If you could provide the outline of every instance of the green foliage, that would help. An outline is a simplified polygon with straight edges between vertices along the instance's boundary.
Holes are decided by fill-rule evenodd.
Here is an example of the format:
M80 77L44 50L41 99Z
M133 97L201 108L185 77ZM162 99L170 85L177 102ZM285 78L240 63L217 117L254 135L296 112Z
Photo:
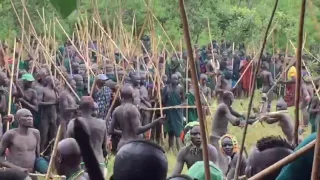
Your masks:
M118 27L121 22L128 31L131 31L134 16L135 30L135 35L138 35L141 30L146 18L151 19L153 13L159 21L149 21L144 34L150 34L151 25L153 25L157 35L161 36L163 41L169 43L161 27L162 26L175 46L180 44L180 41L183 36L178 1L166 0L147 0L152 13L147 9L145 0L121 0L117 1L113 0L105 0L101 1L91 0L83 0L79 1L78 11L74 12L66 19L61 19L53 7L48 0L24 0L31 18L38 34L42 35L46 32L39 14L42 16L43 6L46 23L58 16L66 31L71 34L78 17L87 17L92 24L91 17L98 18L94 13L97 9L105 28L108 23L112 30L114 26ZM225 39L232 42L243 42L258 47L264 33L272 11L275 1L265 0L258 1L248 0L205 0L201 1L185 0L185 4L189 22L189 27L193 42L202 45L207 44L210 40L208 24L208 19L210 24L211 37L216 40ZM276 13L272 27L276 25L274 32L274 41L271 41L272 36L269 37L268 46L269 50L273 47L278 50L285 51L288 39L297 42L298 28L300 12L300 1L281 0ZM3 19L0 23L1 27L0 32L0 39L10 38L21 34L21 30L20 25L13 10L10 2L13 1L19 14L20 19L22 19L23 8L20 0L0 0L0 15ZM311 10L308 6L305 22L305 30L307 37L306 47L317 44L320 37L320 33L315 30L315 25L314 18L320 18L320 4L315 2ZM62 41L65 37L58 26L56 25L57 38ZM25 17L25 27L27 31L29 23Z

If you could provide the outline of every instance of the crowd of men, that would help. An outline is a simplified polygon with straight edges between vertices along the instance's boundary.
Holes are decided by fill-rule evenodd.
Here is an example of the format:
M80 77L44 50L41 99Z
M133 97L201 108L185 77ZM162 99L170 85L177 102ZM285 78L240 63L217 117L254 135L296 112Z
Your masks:
M156 55L146 51L139 57L123 57L123 53L117 52L112 56L96 54L95 42L92 42L90 59L84 59L70 42L65 43L54 56L55 66L48 62L43 54L33 42L33 51L27 60L18 59L22 50L16 52L14 62L10 56L10 50L3 44L0 58L3 68L0 74L0 105L1 119L0 166L7 168L0 171L0 179L17 176L16 179L28 179L27 173L46 173L51 156L53 143L60 125L62 130L61 140L58 145L54 161L56 172L68 179L90 179L94 177L90 160L82 154L88 150L76 140L76 127L80 125L89 142L87 147L94 153L92 159L96 159L103 175L107 175L107 156L111 153L116 155L114 166L111 179L117 180L154 179L162 180L167 178L168 164L163 148L159 144L163 138L168 139L168 150L173 151L177 150L177 159L175 167L169 179L204 179L202 148L207 148L209 152L211 179L233 179L240 149L236 139L228 129L229 123L234 126L243 127L245 123L245 116L232 107L233 100L250 95L253 71L256 67L256 62L251 62L252 56L247 55L243 43L235 47L230 43L214 41L207 46L200 48L194 45L194 53L204 115L209 116L212 123L208 147L202 147L193 85L188 75L186 52L163 53ZM286 139L275 136L265 137L257 141L256 146L252 148L250 153L241 157L239 175L249 177L254 175L292 153L294 149L294 134L293 121L286 108L293 105L294 96L292 91L297 75L294 66L294 58L281 55L272 56L266 53L263 57L257 85L262 92L262 105L248 120L249 124L260 122L271 124L278 123ZM310 122L312 129L311 139L315 139L316 125L320 117L319 100L315 93L318 86L317 79L312 80L306 72L301 87L301 99L300 107L303 115L300 132L301 135ZM266 179L281 179L289 174L279 170L269 175ZM275 113L270 113L271 102L278 97ZM187 175L181 175L184 165L187 165L188 171ZM212 112L210 105L218 102L217 108ZM311 172L312 160L311 167L305 173Z

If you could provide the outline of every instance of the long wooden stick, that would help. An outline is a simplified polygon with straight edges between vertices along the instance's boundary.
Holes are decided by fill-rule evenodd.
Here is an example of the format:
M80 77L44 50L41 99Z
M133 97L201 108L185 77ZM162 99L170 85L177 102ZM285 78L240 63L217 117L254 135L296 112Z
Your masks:
M297 57L296 66L297 74L295 90L295 118L294 137L294 144L297 145L298 143L298 139L299 121L299 108L300 98L301 90L300 92L301 80L301 70L302 62L301 58L302 54L302 49L304 25L305 10L306 4L306 0L302 0L301 3L300 18L299 27L298 42Z
M192 81L195 91L195 96L196 100L197 112L199 117L200 129L201 127L202 146L204 147L202 153L203 151L203 156L205 172L205 178L206 180L210 180L209 160L208 157L208 150L207 146L208 146L206 134L205 129L205 122L204 115L202 111L202 107L201 103L199 87L197 79L195 63L193 55L193 53L190 36L189 31L188 22L187 18L184 4L184 0L179 0L179 4L182 23L183 23L184 37L186 43L188 55L191 67L191 73Z
M54 146L53 148L53 152L52 152L49 164L46 176L46 180L49 180L50 176L53 166L53 162L54 162L57 151L58 142L59 142L62 130L61 125L59 125L55 140Z
M244 129L243 134L240 151L239 153L239 157L237 160L234 179L237 180L238 180L239 173L240 167L240 163L242 159L242 156L244 148L247 132L248 126L248 122L250 115L253 101L254 93L254 92L256 88L256 78L259 72L260 67L261 65L261 61L264 49L266 44L268 33L272 23L275 14L276 8L277 10L278 2L280 0L276 0L271 16L265 33L261 50L260 49L260 53L256 69L254 74L252 74L252 79L253 81L251 85L252 94L251 94L248 107L247 117L246 117Z
M8 107L8 115L11 114L11 110L12 98L12 90L13 86L14 72L15 62L15 58L16 42L16 37L14 40L14 47L12 61L11 73L10 78L9 96ZM8 131L10 126L10 124L8 121L7 124L6 131Z

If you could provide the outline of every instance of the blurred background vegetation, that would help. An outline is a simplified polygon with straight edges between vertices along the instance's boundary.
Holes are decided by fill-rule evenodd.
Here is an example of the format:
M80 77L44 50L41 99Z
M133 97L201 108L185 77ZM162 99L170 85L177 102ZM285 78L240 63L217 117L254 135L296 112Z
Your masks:
M25 3L38 34L41 35L44 31L41 15L46 17L43 19L50 20L57 16L67 32L71 34L78 17L87 15L90 22L92 17L96 17L98 11L102 22L106 27L108 23L111 28L119 23L123 23L124 27L131 31L133 16L136 24L134 30L137 36L142 28L145 19L152 15L156 16L159 22L154 21L154 30L158 36L165 37L163 31L160 27L160 23L167 33L171 41L178 47L182 36L182 26L179 12L178 1L168 0L78 0L77 9L69 17L62 19L51 4L49 0L23 0ZM274 1L268 0L203 0L199 1L189 0L185 0L186 9L188 14L189 24L193 42L201 46L210 43L208 27L209 21L212 39L220 42L222 38L226 41L245 44L247 48L259 46L274 4ZM300 10L300 2L292 0L281 0L272 26L274 30L268 41L268 51L274 53L285 52L289 39L296 43L297 39ZM12 7L11 2L14 4L20 17L23 15L22 0L0 0L0 39L9 39L17 35L21 37L21 28ZM305 47L315 55L320 54L320 47L319 43L320 36L320 32L317 28L317 19L320 19L320 1L310 1L307 7L307 12L305 22L305 34L307 38ZM62 42L66 39L60 29L56 27L56 38ZM25 23L25 29L28 30L28 23ZM147 34L150 32L147 28L144 33ZM289 52L294 53L290 45ZM149 10L145 4L149 4Z

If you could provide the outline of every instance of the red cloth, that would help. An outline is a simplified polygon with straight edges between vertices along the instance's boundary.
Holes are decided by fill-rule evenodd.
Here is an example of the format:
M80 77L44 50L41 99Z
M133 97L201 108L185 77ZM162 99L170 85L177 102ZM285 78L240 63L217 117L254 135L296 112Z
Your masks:
M295 83L291 84L287 84L286 87L286 93L284 99L285 103L286 102L288 107L290 107L294 105L295 97Z
M240 63L244 63L241 66L240 70L241 74L244 74L241 80L242 86L243 89L248 91L251 86L251 82L252 70L252 64L249 64L250 63L246 60L244 60ZM250 65L250 66L246 71L246 68Z

